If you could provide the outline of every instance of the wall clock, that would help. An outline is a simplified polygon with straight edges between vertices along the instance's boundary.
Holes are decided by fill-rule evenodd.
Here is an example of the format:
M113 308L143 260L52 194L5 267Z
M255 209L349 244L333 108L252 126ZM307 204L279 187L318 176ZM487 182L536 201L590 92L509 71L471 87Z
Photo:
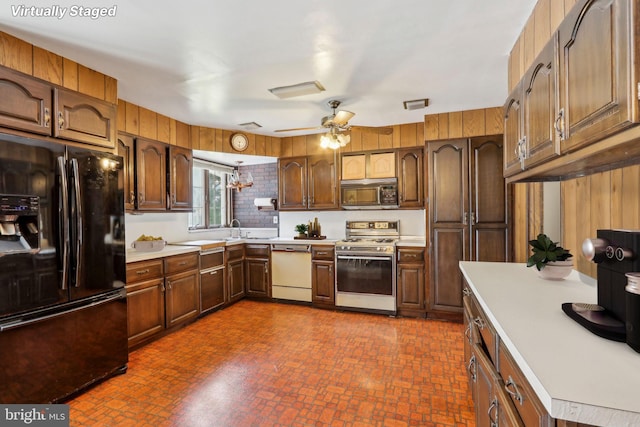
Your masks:
M231 136L231 145L234 150L239 151L243 151L247 149L248 147L248 140L247 136L241 133L236 133Z

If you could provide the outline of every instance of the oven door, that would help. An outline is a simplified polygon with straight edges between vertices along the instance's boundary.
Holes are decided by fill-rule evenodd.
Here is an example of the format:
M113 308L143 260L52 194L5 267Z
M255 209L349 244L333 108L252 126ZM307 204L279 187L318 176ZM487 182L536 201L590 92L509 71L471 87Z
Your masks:
M393 255L343 255L337 254L337 269L336 288L338 293L366 294L388 296L394 296L394 276Z

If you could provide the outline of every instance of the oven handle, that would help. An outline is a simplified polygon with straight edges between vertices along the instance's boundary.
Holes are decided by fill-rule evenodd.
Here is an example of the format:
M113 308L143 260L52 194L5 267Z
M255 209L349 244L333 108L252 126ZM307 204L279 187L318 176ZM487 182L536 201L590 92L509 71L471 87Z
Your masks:
M378 256L380 257L372 256L353 256L339 255L338 254L337 259L354 260L388 260L392 261L393 260L393 256Z

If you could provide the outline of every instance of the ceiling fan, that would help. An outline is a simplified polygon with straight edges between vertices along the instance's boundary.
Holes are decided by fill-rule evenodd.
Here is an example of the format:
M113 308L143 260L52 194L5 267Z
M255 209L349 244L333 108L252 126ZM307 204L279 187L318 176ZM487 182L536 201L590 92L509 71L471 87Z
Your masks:
M356 113L344 110L335 111L340 105L342 101L332 100L327 103L333 110L332 114L322 118L320 126L314 127L309 127L285 129L275 130L275 132L288 132L308 130L317 130L326 129L334 135L342 131L357 130L362 132L375 133L384 135L388 135L393 132L393 128L389 127L377 127L355 126L349 125L348 122Z

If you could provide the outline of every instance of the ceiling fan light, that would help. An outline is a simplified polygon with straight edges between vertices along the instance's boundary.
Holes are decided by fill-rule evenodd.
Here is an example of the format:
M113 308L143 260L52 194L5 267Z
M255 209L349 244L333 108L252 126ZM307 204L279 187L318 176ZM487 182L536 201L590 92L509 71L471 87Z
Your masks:
M429 100L425 98L426 99L420 99L408 101L404 101L403 103L404 109L409 110L414 110L418 109L425 108L429 105Z
M274 95L281 99L291 98L294 97L314 94L319 93L325 90L321 83L317 81L310 81L306 82L292 85L279 87L268 89Z

